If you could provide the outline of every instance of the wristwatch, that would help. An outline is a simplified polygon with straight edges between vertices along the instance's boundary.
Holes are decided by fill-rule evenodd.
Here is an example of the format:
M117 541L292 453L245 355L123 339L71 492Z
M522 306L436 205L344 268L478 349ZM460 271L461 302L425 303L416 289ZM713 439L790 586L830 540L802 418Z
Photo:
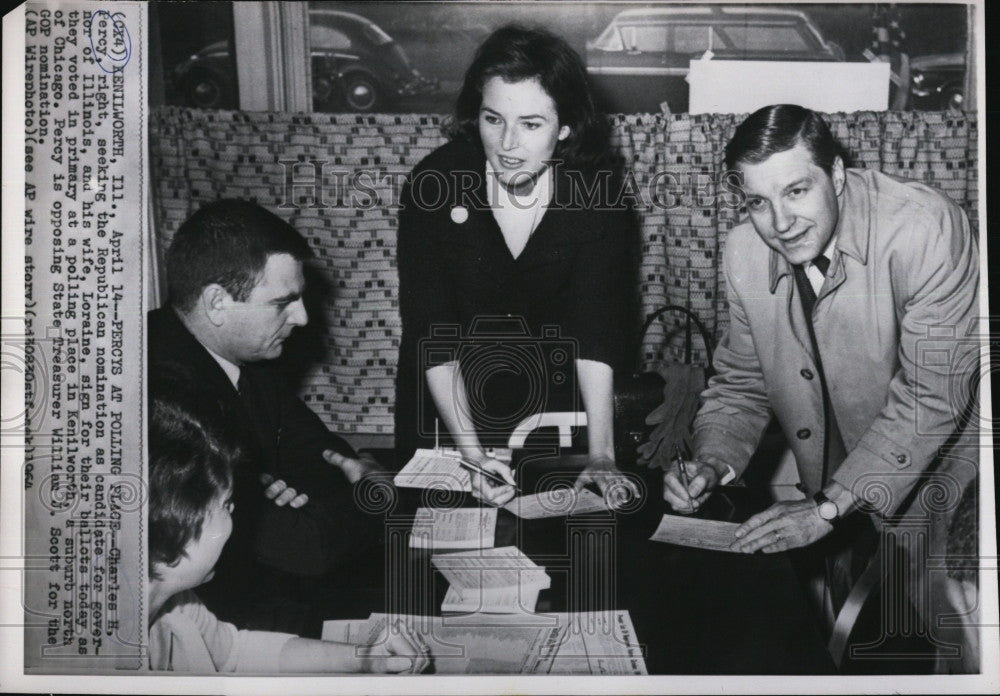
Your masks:
M836 504L828 498L824 492L820 490L812 497L817 506L817 511L820 517L835 527L842 521L839 510Z

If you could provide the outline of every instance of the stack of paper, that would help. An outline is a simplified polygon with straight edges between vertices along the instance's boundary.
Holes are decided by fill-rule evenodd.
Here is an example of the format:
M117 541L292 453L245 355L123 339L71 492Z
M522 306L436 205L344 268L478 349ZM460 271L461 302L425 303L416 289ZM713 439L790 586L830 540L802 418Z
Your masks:
M382 638L389 623L398 621L421 635L429 650L436 674L554 674L647 675L646 665L627 610L599 612L507 615L468 615L444 617L396 616L374 613L367 619L324 622L322 639L358 645L372 645Z
M459 453L453 451L430 449L418 449L412 458L394 478L394 482L397 487L422 488L471 492L471 479L469 473L459 465Z
M448 581L450 585L442 605L442 612L530 613L534 611L539 592L551 586L551 580L544 568L537 565L517 548L512 546L448 554L437 554L431 557L432 563Z
M417 511L410 537L409 545L413 548L442 549L469 549L492 548L494 544L495 531L497 516L497 508L489 507L446 509L420 507Z

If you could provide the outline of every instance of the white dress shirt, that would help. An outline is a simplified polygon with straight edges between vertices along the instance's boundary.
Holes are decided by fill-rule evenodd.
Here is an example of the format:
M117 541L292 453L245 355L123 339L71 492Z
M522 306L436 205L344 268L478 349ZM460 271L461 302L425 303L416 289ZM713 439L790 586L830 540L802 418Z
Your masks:
M551 201L553 186L553 176L551 168L542 173L531 191L523 195L513 193L500 184L496 172L487 159L486 169L487 179L487 199L495 219L502 232L513 257L518 258L544 214L544 209Z
M215 359L224 371L234 387L238 390L238 382L241 372L241 368L237 365L217 354L205 346L206 351Z

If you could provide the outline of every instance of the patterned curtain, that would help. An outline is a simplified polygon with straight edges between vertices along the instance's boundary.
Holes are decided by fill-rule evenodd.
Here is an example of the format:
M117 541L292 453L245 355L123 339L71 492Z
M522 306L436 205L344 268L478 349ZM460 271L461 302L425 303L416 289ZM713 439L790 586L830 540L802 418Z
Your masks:
M157 251L161 259L177 227L204 202L226 197L249 198L280 215L308 238L327 289L318 322L325 357L303 377L302 396L337 432L390 435L392 431L395 369L400 328L395 263L396 220L401 182L416 163L445 141L439 116L209 112L169 107L153 111L149 125ZM743 214L720 184L723 148L743 115L613 115L613 143L625 165L624 192L634 204L642 234L638 284L643 316L666 303L685 305L695 311L717 338L727 323L726 301L718 266L728 231ZM977 124L974 116L932 112L861 112L826 116L832 130L851 155L854 166L872 168L935 185L956 200L977 223ZM637 368L649 369L664 361L681 360L684 348L684 319L674 315L652 326L636 359ZM695 362L705 360L698 339L693 344Z

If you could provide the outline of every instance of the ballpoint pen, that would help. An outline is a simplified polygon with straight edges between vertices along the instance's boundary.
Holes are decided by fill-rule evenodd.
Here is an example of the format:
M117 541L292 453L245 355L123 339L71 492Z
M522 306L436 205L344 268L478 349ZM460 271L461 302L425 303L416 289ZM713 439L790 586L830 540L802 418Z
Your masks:
M675 445L675 463L676 463L680 480L686 489L688 488L690 483L684 463L683 455L679 446Z
M681 450L679 446L675 445L675 461L678 471L680 481L684 487L685 491L689 498L691 497L688 491L690 483ZM694 500L690 501L690 506L693 511L694 508Z
M470 472L477 473L484 477L491 482L501 486L511 485L517 493L521 492L520 488L515 484L511 484L500 476L464 459L458 459L459 465L464 469Z

